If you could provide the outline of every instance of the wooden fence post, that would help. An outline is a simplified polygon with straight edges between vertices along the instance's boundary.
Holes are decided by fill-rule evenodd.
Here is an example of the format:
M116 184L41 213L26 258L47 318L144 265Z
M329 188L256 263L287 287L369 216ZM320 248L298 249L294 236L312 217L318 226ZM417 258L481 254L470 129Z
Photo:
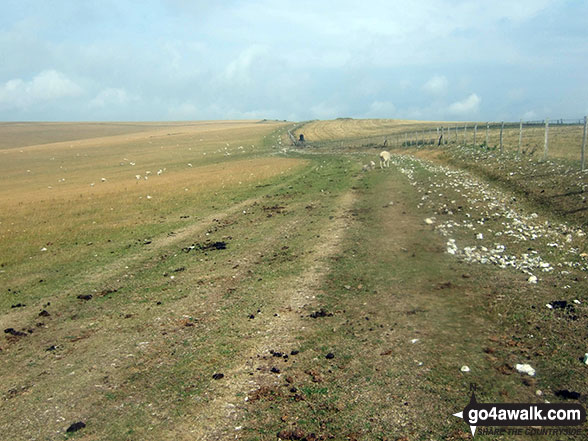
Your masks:
M486 127L486 139L485 141L487 150L489 147L489 122L487 122Z
M519 133L518 154L519 155L521 154L522 140L523 122L521 118L520 122Z
M545 121L545 134L544 147L543 160L546 160L548 155L548 142L549 122L549 118L546 118Z
M503 134L504 126L504 122L503 120L501 124L500 135L500 153L503 153Z
M474 132L473 145L475 149L476 146L477 129L477 126L478 128L477 122L474 127Z
M587 124L588 118L586 115L584 118L584 124L583 137L581 155L581 170L584 171L585 169L585 152L587 133Z
M467 143L467 123L465 123L464 126L464 147Z

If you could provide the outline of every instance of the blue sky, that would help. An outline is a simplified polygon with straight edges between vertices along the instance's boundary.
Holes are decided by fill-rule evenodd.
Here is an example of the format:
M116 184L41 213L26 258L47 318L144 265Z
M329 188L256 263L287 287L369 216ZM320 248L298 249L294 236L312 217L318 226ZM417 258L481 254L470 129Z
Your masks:
M505 120L582 117L588 113L588 2L555 0L497 0L489 2L431 0L421 1L372 0L354 1L260 0L240 1L136 0L3 0L0 31L0 120L139 121L144 120L267 119L309 120L341 117L440 120Z

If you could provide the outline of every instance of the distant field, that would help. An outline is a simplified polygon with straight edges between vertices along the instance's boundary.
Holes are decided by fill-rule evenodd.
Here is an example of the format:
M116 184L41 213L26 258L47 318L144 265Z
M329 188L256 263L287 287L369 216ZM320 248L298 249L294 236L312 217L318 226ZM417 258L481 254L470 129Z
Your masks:
M214 200L216 191L224 191L224 197L262 183L273 176L288 172L302 163L298 160L259 157L266 149L263 139L280 124L259 124L252 122L208 122L185 125L177 124L166 125L154 124L123 125L111 124L103 126L105 131L115 131L123 126L132 131L141 128L141 132L86 138L101 131L98 125L81 124L79 134L76 124L51 124L48 139L57 140L61 129L65 138L79 137L76 141L58 142L0 150L0 263L5 268L1 275L4 283L23 282L43 272L43 268L75 261L79 265L98 248L125 240L133 230L151 230L169 216L190 206L194 208ZM22 144L34 137L27 130L41 135L46 124L27 124L11 131L15 142ZM80 248L79 243L93 243L92 247ZM39 254L42 248L47 248L49 252Z
M355 148L357 146L383 146L385 141L388 148L428 144L434 145L438 143L441 132L436 130L443 128L444 142L451 145L473 145L495 149L500 149L500 123L491 123L486 135L486 122L453 122L376 119L349 119L314 121L297 128L294 132L296 137L302 132L309 144ZM548 158L559 158L574 161L580 161L583 130L582 124L558 124L552 121L548 134ZM522 154L539 158L543 157L545 138L545 126L539 122L532 124L524 124L520 148ZM503 152L517 152L519 148L519 123L506 123L503 132ZM284 143L289 141L284 137ZM477 131L473 130L477 124Z
M35 145L103 137L110 137L116 135L128 135L141 132L172 133L178 130L183 133L188 131L199 132L216 131L226 128L246 127L254 122L240 121L201 121L199 122L172 122L154 123L132 122L98 122L76 123L49 122L45 123L37 122L0 122L0 150Z
M428 129L444 123L441 122L385 119L354 119L340 118L342 119L319 121L312 121L296 131L297 134L304 133L305 138L308 142L377 136L394 133L401 133L409 131Z

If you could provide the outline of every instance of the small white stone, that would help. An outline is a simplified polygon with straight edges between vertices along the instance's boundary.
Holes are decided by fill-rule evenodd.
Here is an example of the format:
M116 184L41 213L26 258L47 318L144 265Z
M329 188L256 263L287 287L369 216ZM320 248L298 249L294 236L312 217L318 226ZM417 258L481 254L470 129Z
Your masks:
M435 221L431 218L427 218L423 221L427 224L430 225L434 223Z
M588 365L588 353L585 353L584 355L583 362L584 364Z
M470 372L470 368L466 365L462 366L460 370L465 373L468 372Z
M536 284L538 279L537 278L536 276L532 275L528 278L528 283L535 284Z
M419 339L417 338L413 339L411 341L412 345L413 344L419 341Z
M517 364L515 367L517 371L517 372L527 374L531 376L535 376L536 370L528 364Z

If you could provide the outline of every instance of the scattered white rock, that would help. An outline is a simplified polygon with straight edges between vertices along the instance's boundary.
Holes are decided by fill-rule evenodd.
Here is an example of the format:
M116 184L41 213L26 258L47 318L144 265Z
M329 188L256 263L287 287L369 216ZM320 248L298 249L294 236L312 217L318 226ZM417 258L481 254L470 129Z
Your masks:
M457 253L458 249L454 239L449 239L447 243L447 252L450 254L454 255Z
M588 365L588 353L585 353L584 355L583 362L584 364Z
M413 344L418 342L420 340L417 338L415 338L411 340L412 345Z
M527 374L530 376L535 376L536 372L534 368L533 368L528 364L516 364L515 369L516 367L517 372L525 374Z
M102 177L104 178L101 178L101 182L106 182L107 181L106 178Z
M536 276L532 275L527 279L528 283L533 284L537 284L537 282L538 280Z
M435 221L431 218L427 218L423 221L427 224L430 225L434 224Z
M466 365L465 365L460 368L461 372L468 373L466 372L470 372L470 368Z
M146 197L147 199L151 199L153 198L149 195L147 195Z
M44 247L43 248L42 247L40 251L45 252L43 251L47 251L47 249L48 248Z

